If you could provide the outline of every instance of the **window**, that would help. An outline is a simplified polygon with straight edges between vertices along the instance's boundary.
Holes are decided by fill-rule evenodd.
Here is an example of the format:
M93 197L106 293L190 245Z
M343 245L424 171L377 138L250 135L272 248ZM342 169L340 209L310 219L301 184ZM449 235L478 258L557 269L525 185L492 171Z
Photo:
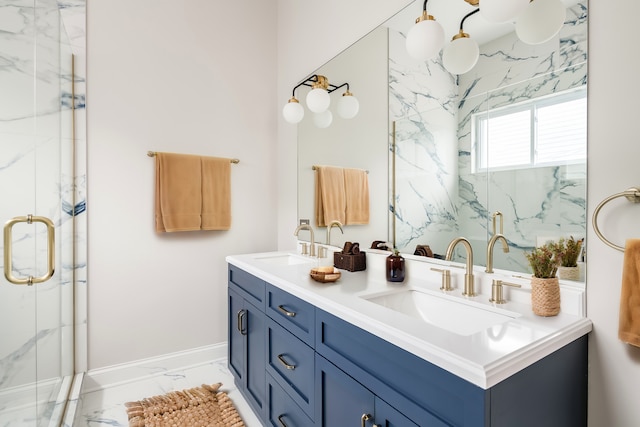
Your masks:
M474 166L475 171L525 168L573 163L582 163L586 161L587 115L587 107L586 90L582 90L559 94L474 115L473 147L475 147Z

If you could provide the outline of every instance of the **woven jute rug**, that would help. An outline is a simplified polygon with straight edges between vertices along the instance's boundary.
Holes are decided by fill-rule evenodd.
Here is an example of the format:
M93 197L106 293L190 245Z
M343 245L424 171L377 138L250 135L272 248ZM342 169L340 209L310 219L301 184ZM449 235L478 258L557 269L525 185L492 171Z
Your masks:
M172 427L176 426L183 427L244 427L244 424L231 400L226 393L218 390L222 384L218 383L211 385L206 385L186 390L171 392L167 394L148 398L138 401L125 403L130 427Z

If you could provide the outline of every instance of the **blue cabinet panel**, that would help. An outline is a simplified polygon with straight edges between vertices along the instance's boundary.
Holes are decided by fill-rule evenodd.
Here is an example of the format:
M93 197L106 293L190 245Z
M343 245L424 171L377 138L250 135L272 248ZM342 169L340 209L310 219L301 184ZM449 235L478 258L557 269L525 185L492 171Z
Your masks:
M245 372L246 376L246 389L251 397L249 401L255 408L256 412L262 414L266 409L266 366L265 362L266 344L266 316L254 306L247 302L245 306L247 310L247 338L246 353L247 367Z
M268 374L268 418L268 425L275 427L311 427L315 425L314 421L308 417L302 409L295 403L272 377Z
M373 393L329 362L321 356L316 354L316 367L317 401L317 411L319 415L316 425L324 427L353 426L362 426L362 417L367 415L373 417L375 408L374 397ZM364 425L373 426L373 418L370 423Z
M484 390L390 343L321 310L317 310L316 351L324 356L364 385L373 390L387 402L410 418L416 420L432 418L445 425L464 426L480 426L489 425L489 414L486 410L488 396Z
M244 299L236 292L230 289L228 291L228 323L229 327L228 334L228 365L230 370L234 377L236 383L240 386L244 385L245 357L244 351L245 345L245 338L242 331L244 327Z
M267 292L266 313L270 317L310 346L314 347L315 317L315 307L299 298L298 298L271 285L267 285Z
M314 373L315 367L314 350L271 319L267 320L267 371L286 391L291 397L310 417L314 417Z
M229 265L228 273L229 279L229 285L236 287L235 291L242 295L245 299L249 301L264 312L266 289L266 283L254 276L232 265Z
M392 407L381 399L376 396L375 403L375 425L378 427L439 427L445 425L436 419L426 420L422 420L419 425L410 420L394 408Z
M517 425L519 427L582 427L587 425L588 338L584 336L560 349L491 388L491 427L508 427Z

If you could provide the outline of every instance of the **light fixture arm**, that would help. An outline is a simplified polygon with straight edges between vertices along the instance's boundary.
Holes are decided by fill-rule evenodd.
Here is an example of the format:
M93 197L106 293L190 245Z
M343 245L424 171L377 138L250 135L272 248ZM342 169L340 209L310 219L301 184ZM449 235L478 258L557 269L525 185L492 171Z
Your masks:
M463 29L463 25L466 19L480 11L480 8L477 8L463 17L460 23L460 29L461 33Z
M295 92L298 88L302 86L313 87L319 83L323 82L327 85L326 89L329 94L340 88L346 86L349 91L349 83L344 83L337 86L329 83L326 77L314 74L301 82L293 88L292 95L295 98Z

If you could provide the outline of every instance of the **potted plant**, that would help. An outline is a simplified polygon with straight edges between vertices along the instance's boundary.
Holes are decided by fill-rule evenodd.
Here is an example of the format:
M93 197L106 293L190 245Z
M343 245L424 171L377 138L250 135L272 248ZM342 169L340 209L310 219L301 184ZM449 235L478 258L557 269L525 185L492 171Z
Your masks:
M581 252L583 241L583 239L575 240L572 235L569 239L561 238L557 243L561 263L558 270L558 275L560 279L573 280L579 280L580 274L577 262Z
M549 242L542 246L534 248L531 252L525 254L534 274L531 279L531 286L532 310L536 315L545 316L554 316L558 314L560 310L560 295L559 282L556 274L561 262L561 249L558 243L553 242Z

